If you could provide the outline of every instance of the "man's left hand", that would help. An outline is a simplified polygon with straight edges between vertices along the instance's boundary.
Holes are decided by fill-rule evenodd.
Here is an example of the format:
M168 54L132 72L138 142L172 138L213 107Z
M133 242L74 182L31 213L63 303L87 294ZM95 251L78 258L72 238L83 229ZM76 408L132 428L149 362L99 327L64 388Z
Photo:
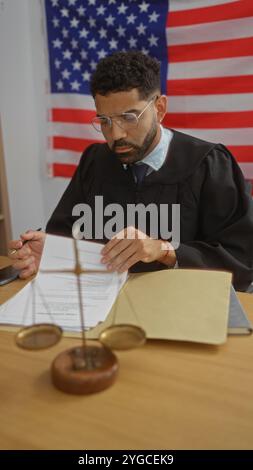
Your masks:
M102 263L106 264L109 271L117 271L120 273L126 271L137 262L141 261L147 263L155 261L159 261L171 267L175 266L176 260L175 252L171 244L162 240L158 240L150 238L144 233L134 227L127 227L110 240L101 251L102 257Z

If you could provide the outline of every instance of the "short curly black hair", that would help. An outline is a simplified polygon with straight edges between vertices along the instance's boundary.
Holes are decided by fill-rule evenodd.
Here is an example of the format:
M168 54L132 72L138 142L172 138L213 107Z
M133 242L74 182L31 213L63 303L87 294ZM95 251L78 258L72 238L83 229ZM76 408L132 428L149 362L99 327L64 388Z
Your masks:
M160 64L157 59L151 57L139 51L129 51L125 52L117 52L103 59L99 62L95 71L92 76L90 86L93 97L97 94L100 94L104 96L112 92L129 91L136 87L139 92L140 99L146 99L153 93L161 90L160 75Z

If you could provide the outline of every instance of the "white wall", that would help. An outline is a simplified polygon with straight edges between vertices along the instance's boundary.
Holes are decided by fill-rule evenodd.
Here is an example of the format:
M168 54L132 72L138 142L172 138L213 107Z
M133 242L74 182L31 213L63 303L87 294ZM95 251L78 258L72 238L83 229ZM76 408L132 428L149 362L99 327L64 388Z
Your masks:
M0 0L0 108L3 134L5 158L11 215L13 237L18 237L20 233L28 228L44 227L48 218L68 183L67 179L49 179L46 174L46 91L47 68L42 25L42 19L41 10L43 6L39 0Z

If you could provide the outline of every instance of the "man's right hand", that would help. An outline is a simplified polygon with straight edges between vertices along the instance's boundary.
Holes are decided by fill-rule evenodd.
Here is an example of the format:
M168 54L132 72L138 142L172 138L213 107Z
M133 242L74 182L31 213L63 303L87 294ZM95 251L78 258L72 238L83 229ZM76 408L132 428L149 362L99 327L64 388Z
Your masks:
M9 256L12 261L13 267L19 271L19 278L25 279L33 275L38 272L41 257L45 241L46 233L39 231L34 231L30 230L20 236L20 240L13 240L9 242L8 247L10 251ZM28 242L23 245L26 240ZM12 253L13 250L18 250Z

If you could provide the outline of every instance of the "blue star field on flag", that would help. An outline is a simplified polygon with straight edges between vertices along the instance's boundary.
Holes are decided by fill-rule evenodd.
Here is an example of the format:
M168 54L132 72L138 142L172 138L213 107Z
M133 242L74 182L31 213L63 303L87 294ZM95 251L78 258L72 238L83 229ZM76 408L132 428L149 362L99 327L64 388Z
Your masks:
M123 1L113 0L104 1L98 0L45 0L46 18L47 26L51 89L51 93L69 93L90 94L90 78L95 69L99 60L117 51L138 50L157 58L161 64L162 86L163 92L166 92L167 69L168 65L166 37L165 30L168 11L168 1L142 0L138 1L134 0Z

